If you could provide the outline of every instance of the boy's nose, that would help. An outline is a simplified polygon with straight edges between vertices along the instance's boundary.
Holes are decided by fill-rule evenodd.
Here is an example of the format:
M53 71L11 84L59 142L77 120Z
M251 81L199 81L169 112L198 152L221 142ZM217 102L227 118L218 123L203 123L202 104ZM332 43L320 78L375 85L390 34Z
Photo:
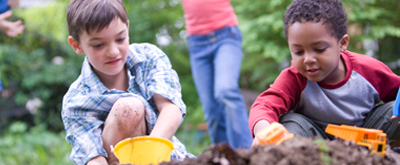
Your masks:
M316 60L315 56L311 54L305 54L304 57L304 62L305 64L314 63Z
M115 46L111 46L107 52L107 54L106 52L107 57L111 58L117 56L119 53L119 49Z

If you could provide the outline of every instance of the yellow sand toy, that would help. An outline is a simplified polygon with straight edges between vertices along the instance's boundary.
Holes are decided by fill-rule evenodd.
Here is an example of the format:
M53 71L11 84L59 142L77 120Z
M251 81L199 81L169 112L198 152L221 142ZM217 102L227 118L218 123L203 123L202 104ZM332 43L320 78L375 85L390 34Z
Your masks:
M382 130L363 128L345 125L338 125L328 124L327 128L326 128L325 132L341 139L355 142L357 145L362 146L370 150L375 153L379 154L383 157L386 153L385 147L386 143L386 134ZM275 144L279 145L282 142L293 137L294 135L288 132L286 128L281 124L274 121L271 125L258 133L257 133L256 137L259 141L260 145L271 144Z
M385 147L386 143L386 134L381 130L364 128L345 125L338 125L328 124L327 128L326 128L325 132L335 136L336 137L349 141L354 141L357 145L365 147L371 150L372 152L380 154L383 157L386 153Z
M260 145L271 144L276 144L278 145L282 142L293 137L295 135L293 134L288 132L286 128L281 124L276 122L272 122L269 126L258 133L257 133L256 137L258 138Z
M166 161L170 161L170 154L173 149L173 143L167 139L159 137L141 136L137 136L139 137L128 138L119 142L114 149L111 145L111 150L119 160L119 164L136 164L147 165L151 164L155 165L161 162Z

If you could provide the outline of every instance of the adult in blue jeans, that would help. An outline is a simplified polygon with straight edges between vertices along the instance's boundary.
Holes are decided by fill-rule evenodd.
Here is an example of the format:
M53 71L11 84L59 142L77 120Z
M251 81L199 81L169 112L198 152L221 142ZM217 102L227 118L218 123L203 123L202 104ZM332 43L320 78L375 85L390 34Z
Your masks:
M203 107L203 110L208 127L208 131L212 143L216 143L227 142L233 148L251 148L252 138L248 125L248 113L238 83L240 75L240 70L242 58L242 34L237 26L238 22L229 0L183 0L182 2L185 15L186 28L189 35L188 40L188 48L190 55L191 69L198 94Z

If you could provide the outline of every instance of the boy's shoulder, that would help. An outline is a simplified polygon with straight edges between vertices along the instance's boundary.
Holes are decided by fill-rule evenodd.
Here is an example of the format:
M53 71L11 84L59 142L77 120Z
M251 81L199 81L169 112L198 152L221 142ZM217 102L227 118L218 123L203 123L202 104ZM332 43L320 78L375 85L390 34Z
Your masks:
M343 52L342 55L345 55L349 57L349 58L353 60L364 61L380 61L370 56L354 52L346 50L346 51Z
M82 75L78 75L80 76L69 86L68 90L64 95L62 100L62 104L63 110L67 104L68 105L71 100L76 97L83 96L81 95L86 95L85 92L86 94L85 86L82 82Z
M89 89L83 77L82 72L75 81L70 85L68 90L64 96L65 97L70 97L78 95L85 95L85 93L88 93L88 89Z
M165 55L158 47L152 44L148 43L134 43L130 44L129 48L133 56L135 56L138 58L152 58L160 56Z
M82 65L81 71L78 77L70 86L67 92L64 96L66 98L70 97L74 97L78 95L99 94L107 90L100 80L92 70L91 66L87 58L85 58ZM92 90L95 89L97 90Z
M127 62L129 68L133 68L133 67L138 65L143 67L147 67L157 65L170 66L171 64L167 55L160 49L156 46L152 44L147 43L143 43L137 44L138 43L134 43L129 46L129 52Z
M359 72L366 72L374 70L383 70L390 71L386 64L385 64L381 61L370 56L353 52L349 51L346 51L342 53L343 58L347 58L348 60L345 59L347 68L348 67L351 66L351 69L356 71Z

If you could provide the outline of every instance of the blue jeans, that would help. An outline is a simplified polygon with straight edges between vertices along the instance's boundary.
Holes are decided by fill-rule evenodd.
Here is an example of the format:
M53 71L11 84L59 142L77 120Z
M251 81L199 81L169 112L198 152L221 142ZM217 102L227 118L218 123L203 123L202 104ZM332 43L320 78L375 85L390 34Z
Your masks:
M252 137L248 125L248 114L246 106L238 84L242 57L242 49L241 45L242 39L241 32L237 26L232 26L217 30L206 35L195 35L189 36L188 48L190 55L191 68L196 88L203 107L203 110L208 127L208 131L212 143L228 142L232 148L246 148L250 149L252 141Z
M2 88L1 77L0 79L0 91L2 91L3 87Z

